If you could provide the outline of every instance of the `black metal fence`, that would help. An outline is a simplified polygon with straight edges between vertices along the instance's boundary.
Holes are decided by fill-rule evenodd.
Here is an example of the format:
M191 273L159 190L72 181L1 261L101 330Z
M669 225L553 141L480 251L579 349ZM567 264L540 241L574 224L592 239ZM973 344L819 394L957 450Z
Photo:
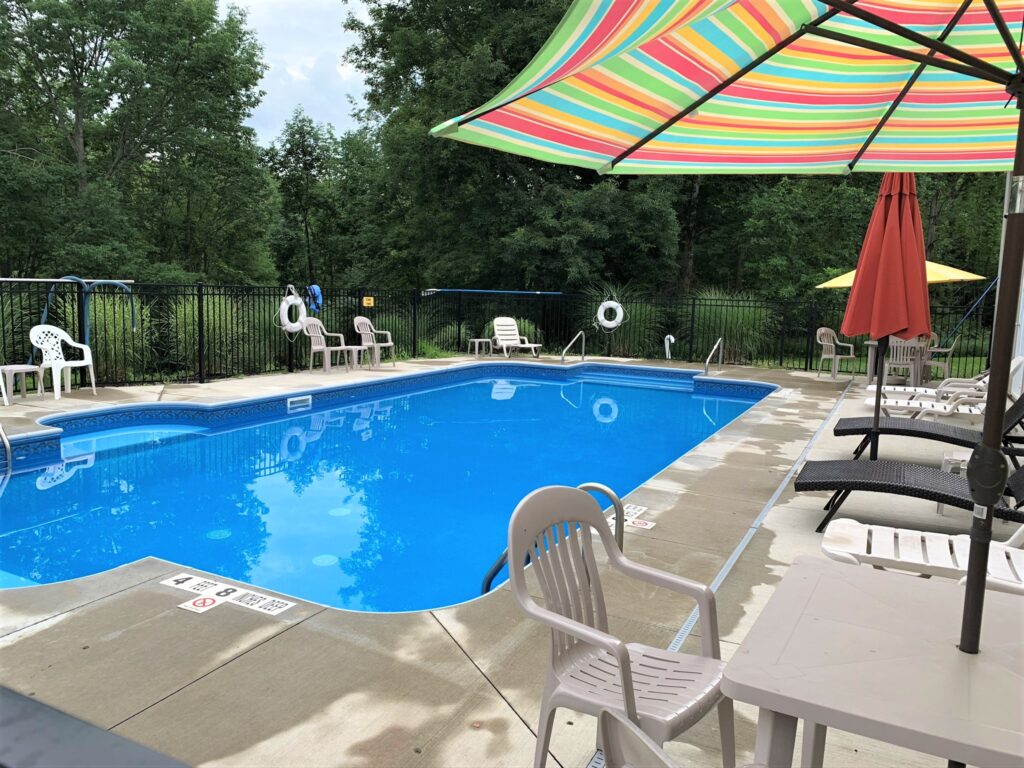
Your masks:
M585 330L588 354L664 359L666 335L674 336L672 358L701 364L719 337L723 338L724 362L814 371L820 355L814 332L821 326L840 328L845 294L830 293L799 303L693 297L646 297L625 301L626 322L610 334L593 324L599 301L580 295L470 291L328 290L319 316L329 331L353 334L353 317L364 314L393 335L399 357L440 357L467 351L468 339L489 337L493 317L507 315L518 318L521 333L543 344L544 351L558 355L579 330ZM28 330L44 318L83 341L87 317L98 382L109 385L198 381L307 367L309 343L301 335L291 340L278 326L282 287L132 284L130 296L112 286L98 286L91 290L70 282L33 282L0 280L0 363L24 363L34 358ZM987 367L994 292L968 317L968 307L932 306L933 325L944 346L958 339L949 375L970 376ZM853 340L858 357L853 369L864 373L866 357L862 338Z

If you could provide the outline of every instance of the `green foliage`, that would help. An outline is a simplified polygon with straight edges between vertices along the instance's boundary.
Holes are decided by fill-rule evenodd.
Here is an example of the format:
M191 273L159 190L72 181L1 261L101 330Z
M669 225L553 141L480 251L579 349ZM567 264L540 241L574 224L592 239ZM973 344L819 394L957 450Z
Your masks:
M235 301L225 296L213 294L203 297L202 329L205 339L205 365L206 375L211 378L228 375L233 372L232 361L239 353L240 346L250 335L242 322L229 322L231 318L244 318ZM192 378L198 377L199 365L199 352L198 337L200 330L199 302L195 296L184 296L170 300L165 316L160 320L161 330L170 344L170 357L180 377Z
M136 302L136 328L132 327L132 313L128 296L120 293L115 294L95 292L90 301L90 345L93 355L97 379L101 381L132 381L143 376L152 369L153 347L153 328L148 304Z
M663 340L668 312L662 302L652 301L648 292L632 284L618 285L602 281L586 287L582 292L584 298L578 322L592 340L590 347L598 353L621 356L661 357L663 350ZM620 303L624 308L625 320L617 329L610 331L595 326L598 309L603 302L609 299Z
M753 364L772 354L771 345L777 334L777 308L749 293L727 291L722 289L706 288L698 292L692 332L698 341L695 349L709 352L719 337L723 340L723 359L728 362Z

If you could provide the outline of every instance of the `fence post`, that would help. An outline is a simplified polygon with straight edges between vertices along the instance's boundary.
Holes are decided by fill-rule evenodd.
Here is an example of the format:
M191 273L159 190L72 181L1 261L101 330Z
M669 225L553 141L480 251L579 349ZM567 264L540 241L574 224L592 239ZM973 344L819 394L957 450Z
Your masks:
M462 333L463 317L463 309L462 292L460 291L457 295L457 318L458 340L458 348L461 354L463 337Z
M197 315L198 337L198 377L200 383L205 383L206 379L206 350L205 327L204 284L200 281L197 285Z
M785 339L788 329L788 314L787 305L783 305L782 312L782 321L779 334L779 367L784 368Z
M689 351L687 360L691 362L694 358L695 333L696 327L695 320L697 299L695 296L691 298L691 308L689 330Z
M78 336L80 343L89 344L89 339L86 338L86 325L88 321L87 312L85 287L80 283L76 283L77 308ZM78 369L79 386L83 388L87 386L87 372L84 366ZM104 379L100 381L101 386L105 383Z
M412 305L412 358L418 357L418 325L419 289L413 290L411 303Z
M807 331L807 339L805 363L805 371L809 371L813 370L813 357L815 341L815 333L817 322L817 302L812 302L807 313L808 320Z

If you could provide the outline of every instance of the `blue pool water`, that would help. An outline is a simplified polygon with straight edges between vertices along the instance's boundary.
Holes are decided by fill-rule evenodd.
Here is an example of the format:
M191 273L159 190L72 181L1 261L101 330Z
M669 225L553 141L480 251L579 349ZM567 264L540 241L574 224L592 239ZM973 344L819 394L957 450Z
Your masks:
M449 605L478 596L483 576L505 547L508 516L525 493L543 485L601 481L624 495L746 410L770 390L739 386L736 395L696 395L692 376L647 378L641 371L607 368L542 370L526 365L511 370L484 366L473 379L453 382L437 376L418 377L401 391L392 385L385 398L371 389L341 407L318 409L270 422L179 426L170 423L70 434L61 442L62 461L46 468L13 474L0 500L0 586L46 583L92 574L150 555L319 603L363 611L406 611Z

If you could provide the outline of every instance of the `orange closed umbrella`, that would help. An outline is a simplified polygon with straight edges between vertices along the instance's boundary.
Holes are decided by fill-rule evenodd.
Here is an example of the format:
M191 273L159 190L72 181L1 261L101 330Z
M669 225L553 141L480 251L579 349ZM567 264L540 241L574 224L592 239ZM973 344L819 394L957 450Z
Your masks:
M884 175L881 187L860 254L854 281L841 328L845 336L868 334L879 342L876 358L876 390L870 458L876 460L878 451L878 427L880 416L884 362L890 334L906 339L931 333L930 313L923 232L916 189L916 180L913 173L889 172Z
M842 325L843 335L850 336L869 334L872 339L880 340L892 335L907 339L931 333L930 312L923 234L914 173L885 173L858 261L855 277Z

